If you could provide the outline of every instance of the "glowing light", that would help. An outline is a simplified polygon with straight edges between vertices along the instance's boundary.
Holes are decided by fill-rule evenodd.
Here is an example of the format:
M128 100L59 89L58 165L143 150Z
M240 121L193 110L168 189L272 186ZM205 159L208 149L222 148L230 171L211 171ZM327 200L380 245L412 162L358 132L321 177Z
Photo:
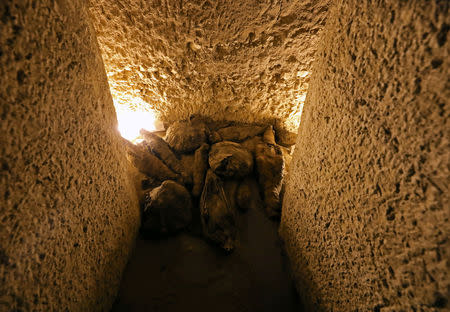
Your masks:
M149 105L140 98L131 98L127 104L127 105L114 101L118 123L118 129L122 136L126 139L135 143L136 143L140 135L140 129L144 129L150 131L156 130L155 122L156 118L155 113L144 106Z
M311 74L310 73L309 71L298 71L297 73L297 77L305 78L306 77Z
M304 104L306 97L306 90L302 90L302 91L298 93L295 97L295 98L294 102L297 109L293 111L287 119L286 122L286 127L291 131L296 132L300 126L302 113Z
M121 112L120 114L117 114L118 124L118 128L122 136L128 140L133 141L141 135L139 133L140 129L145 129L151 131L155 130L154 121L155 123L155 118L154 114L150 112L140 111L129 111L125 112Z

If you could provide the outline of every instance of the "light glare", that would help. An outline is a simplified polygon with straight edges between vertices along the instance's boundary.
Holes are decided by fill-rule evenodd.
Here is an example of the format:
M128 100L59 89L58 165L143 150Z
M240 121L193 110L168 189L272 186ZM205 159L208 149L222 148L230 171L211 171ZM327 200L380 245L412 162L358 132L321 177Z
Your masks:
M134 98L130 100L136 105L121 105L115 101L115 105L118 123L118 129L122 136L126 139L133 142L140 136L139 129L144 129L150 131L156 130L155 124L156 118L154 112L148 110L138 109L143 107L143 100L139 98Z

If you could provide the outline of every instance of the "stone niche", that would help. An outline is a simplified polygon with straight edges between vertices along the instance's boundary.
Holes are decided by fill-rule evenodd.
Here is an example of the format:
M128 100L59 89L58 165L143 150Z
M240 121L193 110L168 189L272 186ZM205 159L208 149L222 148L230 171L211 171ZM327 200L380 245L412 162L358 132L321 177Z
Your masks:
M290 159L291 145L276 141L276 136L272 125L250 124L231 122L219 122L199 116L193 116L188 120L175 122L169 126L166 132L149 132L141 129L141 142L135 144L127 143L129 159L142 175L136 177L141 180L142 230L145 234L156 236L167 235L201 223L202 232L205 238L228 251L234 250L236 236L236 215L239 211L244 212L251 207L264 206L269 218L279 219L281 215L281 200L284 189L283 179L286 174Z

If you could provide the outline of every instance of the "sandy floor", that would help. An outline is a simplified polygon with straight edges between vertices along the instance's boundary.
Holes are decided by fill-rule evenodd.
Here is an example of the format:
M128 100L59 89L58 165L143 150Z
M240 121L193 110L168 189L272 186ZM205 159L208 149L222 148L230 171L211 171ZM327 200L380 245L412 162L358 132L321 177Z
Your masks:
M228 255L207 243L201 238L191 234L181 234L167 239L155 240L138 239L135 252L124 274L120 291L112 311L224 311L228 312L241 311L301 311L293 285L289 277L277 234L278 224L267 219L262 210L256 209L240 215L239 224L240 231L239 236L240 244L232 254Z

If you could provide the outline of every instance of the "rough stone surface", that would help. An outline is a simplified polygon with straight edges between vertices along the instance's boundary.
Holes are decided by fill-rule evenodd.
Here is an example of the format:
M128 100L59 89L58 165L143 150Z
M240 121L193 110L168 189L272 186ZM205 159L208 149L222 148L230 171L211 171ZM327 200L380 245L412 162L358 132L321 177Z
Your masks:
M246 176L252 172L253 168L253 155L239 144L233 142L225 141L212 145L209 155L208 161L211 168L215 173L222 177L229 178L241 178Z
M0 311L94 311L109 310L118 289L122 271L128 258L139 224L139 209L126 169L127 161L117 131L113 104L94 32L88 22L89 17L83 1L0 1L0 131Z
M150 109L155 109L165 121L183 120L195 113L210 116L217 120L225 119L251 122L276 119L282 125L293 130L297 128L308 84L317 39L327 14L327 0L314 0L296 1L250 0L166 1L156 0L142 1L90 0L90 11L95 25L113 96L117 104L133 107L143 102L131 100L137 98L142 99Z
M147 196L143 217L143 223L142 227L144 231L147 231L160 234L167 234L176 232L184 228L189 225L192 219L192 201L189 192L181 185L173 181L167 180L158 187L152 190Z
M311 310L345 311L449 311L450 286L449 165L449 106L450 90L448 82L449 64L449 26L448 1L354 1L337 1L324 31L319 48L294 154L284 202L281 229L303 299L311 304Z

